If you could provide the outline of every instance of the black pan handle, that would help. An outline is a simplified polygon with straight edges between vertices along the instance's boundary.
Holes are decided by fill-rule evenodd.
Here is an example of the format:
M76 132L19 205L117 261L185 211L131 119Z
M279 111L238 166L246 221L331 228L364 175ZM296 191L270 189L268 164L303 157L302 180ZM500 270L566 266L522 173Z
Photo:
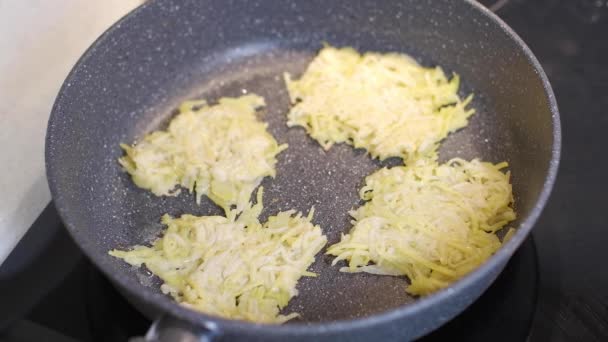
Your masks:
M200 326L196 326L168 315L164 315L155 320L144 337L135 337L130 339L130 342L208 342L217 341L220 333L215 324L211 323Z

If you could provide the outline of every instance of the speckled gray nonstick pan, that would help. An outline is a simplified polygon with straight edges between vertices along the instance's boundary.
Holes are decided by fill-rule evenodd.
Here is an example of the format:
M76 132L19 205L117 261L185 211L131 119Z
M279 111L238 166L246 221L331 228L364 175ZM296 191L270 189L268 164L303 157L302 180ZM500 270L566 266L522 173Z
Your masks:
M431 331L462 311L488 287L532 228L547 199L556 175L560 146L559 115L550 85L537 60L526 46L502 21L473 1L434 0L366 1L307 0L299 1L176 0L172 1L149 1L114 25L83 55L66 80L56 100L49 123L46 144L47 175L54 202L71 235L86 254L142 312L163 317L153 331L173 340L192 334L204 334L204 338L231 341L308 340L347 341L412 339ZM194 98L215 99L251 91L266 97L267 108L260 114L277 140L290 146L278 157L277 178L265 180L264 217L290 208L307 212L313 204L317 210L313 221L321 226L332 244L350 228L347 211L360 203L357 194L364 177L383 165L347 145L338 145L325 152L299 128L287 129L285 115L290 105L281 75L285 70L299 75L324 42L339 46L353 46L361 50L398 51L409 53L426 65L439 65L462 76L462 94L475 93L473 105L477 110L468 127L448 137L441 147L441 159L481 157L491 162L508 161L512 172L518 215L516 235L484 265L449 288L419 300L405 294L406 278L360 274L343 274L330 265L331 258L320 253L312 268L320 277L302 279L298 285L299 293L284 312L298 311L303 317L281 326L255 324L217 318L186 309L159 291L159 280L108 255L108 250L151 242L163 228L159 222L161 214L221 214L221 210L207 199L196 206L193 196L183 193L176 197L156 197L136 187L116 161L122 153L119 142L131 142L167 123L179 101Z

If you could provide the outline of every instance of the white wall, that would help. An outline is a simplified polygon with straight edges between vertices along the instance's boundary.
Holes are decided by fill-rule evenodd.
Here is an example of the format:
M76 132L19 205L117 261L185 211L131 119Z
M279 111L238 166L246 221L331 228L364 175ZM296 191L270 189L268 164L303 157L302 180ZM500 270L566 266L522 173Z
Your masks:
M75 62L88 46L110 25L142 2L142 0L0 0L0 264L2 262L50 200L44 169L44 139L47 121L55 97L64 79Z

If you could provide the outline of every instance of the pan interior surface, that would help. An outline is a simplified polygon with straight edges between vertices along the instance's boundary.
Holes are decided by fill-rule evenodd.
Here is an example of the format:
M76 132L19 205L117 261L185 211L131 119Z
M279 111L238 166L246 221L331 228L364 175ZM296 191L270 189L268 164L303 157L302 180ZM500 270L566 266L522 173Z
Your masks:
M341 233L347 233L351 226L348 211L360 204L358 192L366 176L383 166L397 165L402 161L396 158L382 163L372 159L363 151L341 143L325 151L300 128L287 128L286 115L289 108L289 99L282 76L284 70L299 75L314 56L314 50L307 51L276 48L269 44L253 44L236 47L225 52L204 79L186 94L170 95L166 108L151 111L135 118L131 128L121 141L135 141L147 132L165 127L174 112L168 108L176 107L182 98L204 98L212 101L224 96L238 96L252 91L266 99L267 107L259 113L261 119L269 124L269 130L279 143L289 143L289 148L278 155L277 178L266 178L262 184L264 188L264 209L262 220L280 211L295 209L306 213L313 205L315 209L314 223L320 225L328 238L328 245L339 242ZM339 272L339 265L331 266L332 257L319 254L311 269L320 275L315 278L303 277L298 284L299 295L291 301L285 312L299 311L304 321L321 321L356 318L404 305L414 300L404 291L408 281L403 277L378 276L364 273L350 274ZM110 228L115 235L98 234L108 250L112 248L126 249L135 244L150 243L163 228L159 221L164 212L176 216L185 213L200 215L222 215L222 210L205 197L200 207L194 201L194 196L184 192L176 197L156 197L149 192L136 187L128 174L122 171L116 160L121 153L116 142L108 146L112 153L106 153L104 182L111 186L112 195L106 203L98 203L114 213ZM449 137L441 154L442 160L457 156L472 157L483 156L495 159L496 152L489 143L477 143L496 139L498 132L491 131L494 127L487 127L489 113L481 103L475 103L478 112L472 119L471 126ZM145 270L131 267L120 260L115 260L125 273L138 278L139 282L157 291L160 284L157 278L149 275ZM250 51L254 54L234 58L235 51ZM502 142L510 143L509 132L503 132ZM102 221L109 218L97 217Z
M461 95L476 93L472 106L477 110L468 127L448 136L439 151L441 161L457 156L467 159L478 157L491 162L509 161L519 219L512 224L516 228L533 210L549 170L553 143L550 108L544 85L523 50L497 25L487 26L489 19L469 5L445 1L393 1L379 7L373 2L280 2L247 2L250 6L233 7L246 2L218 1L199 2L152 1L109 31L88 51L69 76L57 100L49 126L47 141L47 165L54 199L71 234L92 259L117 283L126 284L140 296L167 304L171 299L159 295L159 279L106 254L111 249L149 243L161 233L160 217L164 214L222 215L221 209L204 197L200 206L185 192L176 197L157 197L135 186L118 164L121 142L131 143L150 131L165 127L178 103L186 99L203 98L213 101L222 96L237 96L251 92L265 97L267 105L259 118L269 123L269 130L279 143L288 143L290 148L278 155L277 178L264 180L264 219L282 210L296 209L305 212L315 206L314 223L321 225L331 245L350 229L348 211L361 204L357 193L366 175L383 166L396 165L401 160L374 161L362 151L340 143L326 152L300 128L286 128L286 115L290 104L281 74L286 71L299 76L325 41L336 46L352 46L360 50L407 52L426 66L441 65L446 72L458 72L462 77ZM299 292L284 312L300 312L300 322L323 322L364 317L416 302L405 293L406 278L342 273L330 265L331 258L320 253L311 269L320 276L300 279ZM450 13L470 16L469 20L448 19ZM464 298L470 303L480 293Z

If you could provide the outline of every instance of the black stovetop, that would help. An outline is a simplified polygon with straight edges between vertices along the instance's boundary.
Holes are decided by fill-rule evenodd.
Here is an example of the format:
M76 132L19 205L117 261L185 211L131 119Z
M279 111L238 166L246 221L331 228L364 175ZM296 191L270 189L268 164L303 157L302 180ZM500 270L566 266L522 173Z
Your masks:
M603 265L608 258L608 200L608 183L603 179L608 173L608 160L604 157L608 141L608 62L608 0L486 0L487 5L497 3L498 13L524 39L541 62L553 86L560 109L563 129L562 160L556 185L548 205L530 237L514 256L503 273L485 294L460 316L422 340L439 341L450 339L473 341L608 341L608 267ZM45 210L0 270L0 341L124 341L127 337L144 333L150 323L124 301L101 274L84 257L66 234L51 203Z

